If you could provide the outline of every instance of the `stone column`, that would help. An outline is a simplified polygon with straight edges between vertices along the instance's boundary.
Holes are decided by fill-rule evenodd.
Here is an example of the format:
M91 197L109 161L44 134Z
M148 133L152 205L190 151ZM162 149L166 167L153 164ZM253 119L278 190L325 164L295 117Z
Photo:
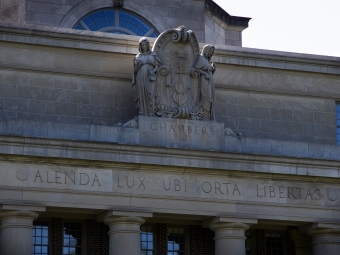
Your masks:
M256 224L258 220L250 219L236 218L222 217L218 217L210 221L204 223L203 226L209 226L209 228L215 232L215 255L246 255L245 244L246 237L245 235L245 231L250 228L250 224Z
M140 226L145 222L146 218L152 217L152 213L142 212L130 212L114 211L110 211L99 217L98 220L103 220L105 224L109 225L109 255L134 254L140 254L141 250L140 241Z
M45 207L35 206L13 205L0 205L0 217L1 221L0 232L0 254L20 255L24 254L29 255L33 254L33 242L32 229L34 228L33 224L33 220L39 216L38 212L45 211Z
M315 223L310 225L306 228L307 234L312 237L313 255L340 254L340 224L332 223Z

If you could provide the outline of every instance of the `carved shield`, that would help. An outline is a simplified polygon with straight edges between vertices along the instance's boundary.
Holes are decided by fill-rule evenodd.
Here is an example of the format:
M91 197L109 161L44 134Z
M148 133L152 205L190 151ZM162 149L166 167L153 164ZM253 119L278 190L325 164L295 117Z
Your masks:
M157 73L156 80L156 104L155 111L156 115L169 117L189 119L191 114L197 106L199 102L200 91L199 86L199 72L194 68L196 60L199 55L199 44L193 31L186 31L184 27L178 27L180 28L164 31L157 39L153 47L152 51L157 53L158 56L162 63Z

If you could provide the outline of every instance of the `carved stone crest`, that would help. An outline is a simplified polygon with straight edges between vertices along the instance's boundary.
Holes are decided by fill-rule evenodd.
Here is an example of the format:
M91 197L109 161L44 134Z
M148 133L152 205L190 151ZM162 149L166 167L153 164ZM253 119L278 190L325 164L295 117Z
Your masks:
M143 38L140 41L140 52L136 57L134 63L134 79L133 83L137 98L136 102L139 109L140 115L145 115L172 118L199 120L215 120L214 111L214 100L215 94L214 89L213 74L215 70L215 66L210 60L214 51L214 47L210 45L205 45L200 55L198 40L192 30L187 31L184 26L175 29L171 29L164 32L156 39L152 50L148 50L144 38L144 46L142 46Z

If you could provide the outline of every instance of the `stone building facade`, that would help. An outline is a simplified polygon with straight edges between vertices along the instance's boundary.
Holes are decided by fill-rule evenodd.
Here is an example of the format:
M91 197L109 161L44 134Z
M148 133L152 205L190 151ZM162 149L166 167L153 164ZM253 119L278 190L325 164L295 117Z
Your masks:
M248 26L249 18L231 16L210 0L123 0L76 0L64 1L42 0L0 1L0 209L0 255L85 254L133 255L138 254L171 255L311 255L340 254L340 208L338 127L340 91L340 58L242 48L242 31ZM163 31L181 26L194 31L201 49L205 44L216 44L213 59L216 65L214 77L216 122L139 116L134 104L134 94L131 84L134 57L138 52L140 36L150 36L151 45ZM138 115L138 126L126 125Z

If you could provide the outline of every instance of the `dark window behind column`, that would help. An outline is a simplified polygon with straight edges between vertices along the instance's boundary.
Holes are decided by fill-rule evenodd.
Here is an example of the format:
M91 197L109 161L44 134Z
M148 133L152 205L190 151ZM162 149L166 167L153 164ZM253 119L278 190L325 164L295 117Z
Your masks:
M36 255L48 255L48 221L34 221L33 238L33 254Z
M82 254L83 244L83 235L82 231L83 231L82 227L82 223L64 222L63 235L63 255L70 254L80 255Z
M149 226L142 226L141 229L141 255L154 255L154 237L153 228Z

